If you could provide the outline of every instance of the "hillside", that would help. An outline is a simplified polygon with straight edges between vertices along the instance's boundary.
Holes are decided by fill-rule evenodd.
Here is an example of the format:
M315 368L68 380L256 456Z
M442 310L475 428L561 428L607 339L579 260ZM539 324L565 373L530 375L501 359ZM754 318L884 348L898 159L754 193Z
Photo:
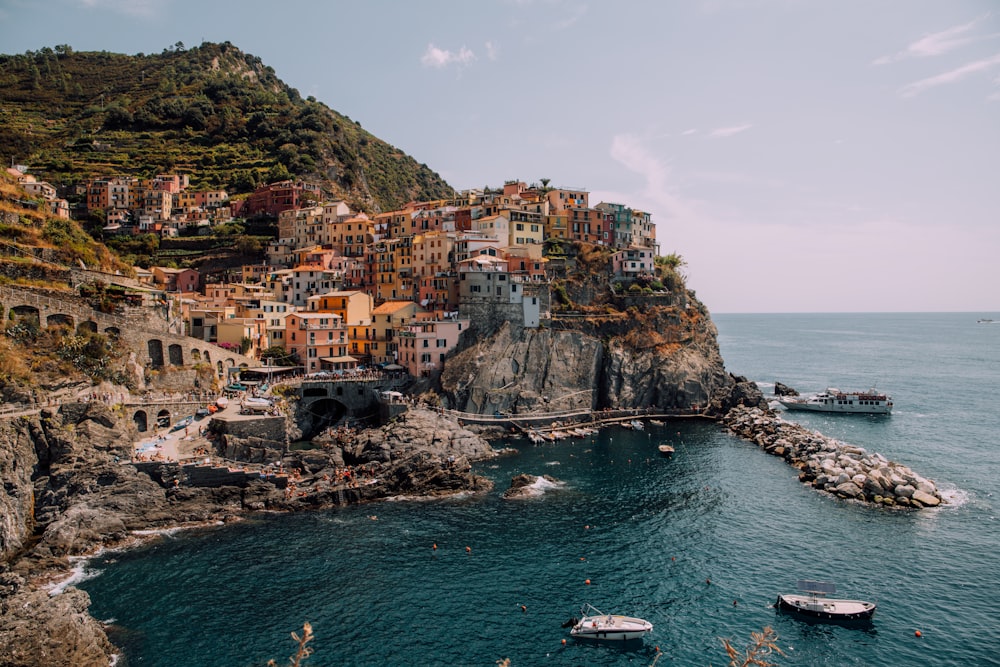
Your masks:
M226 189L231 195L248 192L258 184L296 176L322 183L327 197L346 199L353 207L367 211L392 210L411 200L442 198L453 192L446 182L429 168L361 128L360 124L284 84L264 62L227 42L186 49L181 44L156 55L127 55L104 52L77 52L65 45L17 55L0 55L0 158L29 166L33 174L58 186L72 185L92 176L125 174L145 177L174 171L191 175L193 189Z

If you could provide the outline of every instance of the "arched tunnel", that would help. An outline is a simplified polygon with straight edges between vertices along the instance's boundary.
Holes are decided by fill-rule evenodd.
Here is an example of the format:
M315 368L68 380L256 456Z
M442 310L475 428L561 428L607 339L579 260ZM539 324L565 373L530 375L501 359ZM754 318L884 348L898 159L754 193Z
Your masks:
M301 401L297 421L302 431L302 440L309 440L323 432L327 428L336 424L347 415L348 411L346 406L339 401L332 398L325 397L315 399L311 401Z

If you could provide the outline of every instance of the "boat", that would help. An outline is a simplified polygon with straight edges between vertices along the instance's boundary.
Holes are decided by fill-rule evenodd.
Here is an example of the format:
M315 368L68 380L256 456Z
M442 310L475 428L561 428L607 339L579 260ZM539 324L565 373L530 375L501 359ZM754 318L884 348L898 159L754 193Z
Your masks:
M988 318L982 318L977 320L977 323L982 324L993 324L995 320Z
M208 407L199 407L195 413L195 419L201 419L212 414L213 411Z
M573 623L570 633L573 638L615 641L624 641L642 638L653 629L652 624L644 619L633 617L604 613L589 604L585 604L581 609L581 618Z
M877 603L859 600L833 599L825 597L836 592L836 587L832 583L807 580L800 580L796 583L803 594L779 594L775 605L778 610L791 612L807 617L825 620L857 621L871 619L877 607Z
M265 398L252 397L242 400L240 404L242 414L252 414L267 413L272 410L272 402Z
M644 423L640 420L635 419L630 422L632 430L640 431L644 430Z
M866 392L844 392L835 388L828 388L824 391L804 397L792 396L782 396L775 399L780 405L789 410L795 410L837 413L890 414L893 406L892 397L877 391L873 388Z
M171 429L171 431L178 431L187 427L191 425L193 421L193 416L188 416L178 421Z
M665 456L671 456L675 450L673 446L665 443L658 446L659 452Z

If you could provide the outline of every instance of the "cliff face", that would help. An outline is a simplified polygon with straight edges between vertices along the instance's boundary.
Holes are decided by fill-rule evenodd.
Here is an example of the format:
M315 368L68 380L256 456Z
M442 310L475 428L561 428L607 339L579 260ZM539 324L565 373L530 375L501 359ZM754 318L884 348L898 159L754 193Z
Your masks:
M34 525L33 510L34 498L32 476L37 462L33 434L39 431L37 422L32 424L26 420L0 422L0 479L4 483L0 493L0 560L5 561L23 549L25 537L31 533Z
M455 409L482 414L617 408L652 408L667 412L703 411L718 417L734 402L734 391L741 381L727 374L718 348L717 330L703 308L697 305L688 307L656 305L631 306L624 310L553 318L550 326L537 329L522 329L506 324L449 359L442 376L442 390ZM742 400L756 405L758 399L749 395Z

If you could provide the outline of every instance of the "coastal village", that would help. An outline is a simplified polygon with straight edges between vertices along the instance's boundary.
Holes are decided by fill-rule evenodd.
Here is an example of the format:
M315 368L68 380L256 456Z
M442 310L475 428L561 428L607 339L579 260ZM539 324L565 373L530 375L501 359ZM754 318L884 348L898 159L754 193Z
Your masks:
M154 234L162 238L210 232L213 226L239 219L266 216L277 219L278 237L266 247L265 262L245 266L224 282L208 282L196 269L155 266L135 269L138 283L169 298L176 331L259 359L265 350L283 349L307 374L352 371L378 365L424 377L441 371L446 357L477 313L495 307L527 327L536 327L549 316L549 268L560 267L564 244L576 242L606 247L611 251L607 272L621 289L663 290L654 275L659 246L650 213L616 203L601 202L591 206L588 190L510 181L501 189L465 190L450 200L412 202L400 210L369 215L352 209L345 201L319 203L320 187L301 181L285 181L261 186L247 196L230 199L225 191L190 191L188 175L164 174L148 180L122 176L92 179L81 185L87 213L105 216L104 236ZM55 188L13 168L7 170L25 187L52 201L52 211L68 211L67 201L55 199Z

